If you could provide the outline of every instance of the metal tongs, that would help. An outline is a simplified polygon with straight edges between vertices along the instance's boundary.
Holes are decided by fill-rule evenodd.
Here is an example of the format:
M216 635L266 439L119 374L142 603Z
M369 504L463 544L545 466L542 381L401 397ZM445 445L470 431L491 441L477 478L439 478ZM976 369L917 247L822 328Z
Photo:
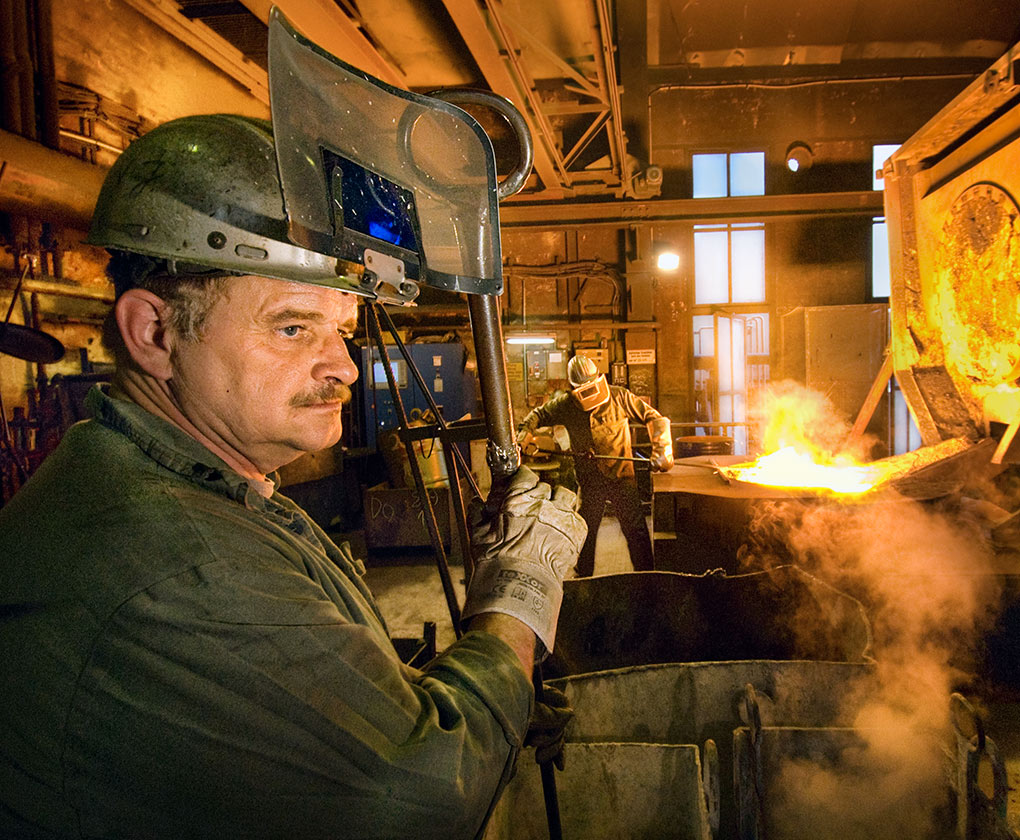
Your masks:
M679 466L686 467L691 467L712 470L724 484L731 485L735 479L725 471L727 468L719 464L715 461L710 461L706 463L696 462L685 462Z
M632 457L608 455L601 455L590 451L584 452L577 452L570 450L550 450L538 448L532 449L528 448L524 452L525 455L534 455L539 454L553 456L564 456L573 458L576 460L605 460L648 463L650 459L643 457Z

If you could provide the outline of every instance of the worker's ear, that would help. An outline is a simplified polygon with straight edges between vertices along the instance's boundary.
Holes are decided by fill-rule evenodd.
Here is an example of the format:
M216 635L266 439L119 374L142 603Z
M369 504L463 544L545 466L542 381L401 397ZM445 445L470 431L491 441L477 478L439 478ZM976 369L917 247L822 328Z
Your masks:
M162 381L170 379L172 374L170 341L164 318L168 305L160 297L144 289L136 288L124 292L115 303L115 318L126 348L135 363L148 374Z

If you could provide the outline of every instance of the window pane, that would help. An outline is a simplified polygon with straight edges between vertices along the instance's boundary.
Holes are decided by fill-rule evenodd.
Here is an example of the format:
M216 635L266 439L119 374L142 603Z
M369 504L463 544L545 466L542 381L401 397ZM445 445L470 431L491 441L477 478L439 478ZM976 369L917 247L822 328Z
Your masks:
M875 174L882 169L884 162L901 146L897 144L873 145L873 190L884 190L884 181Z
M768 356L770 352L769 333L769 313L752 313L741 316L746 320L747 348L747 355L752 356Z
M733 418L735 421L744 422L747 418L745 393L739 392L734 395L734 413Z
M723 422L731 422L733 419L733 411L732 396L726 395L719 398L719 419Z
M710 357L714 355L714 334L713 315L697 315L692 317L693 351L695 356Z
M694 154L692 158L693 198L714 197L723 197L727 196L726 154Z
M755 302L763 302L765 298L764 247L764 229L755 230L733 230L732 236L733 282L732 301L740 303Z
M890 296L891 278L887 225L884 219L877 219L873 222L872 253L872 296L878 298Z
M745 319L739 316L735 316L732 321L732 331L731 340L732 344L731 359L732 380L731 390L738 393L746 390L746 331L747 327ZM735 420L744 418L735 415Z
M730 156L730 196L741 196L764 195L764 183L765 157L763 152L755 152L751 153L735 153Z
M733 455L748 455L748 426L737 426L732 430L733 446ZM744 393L733 393L733 420L740 422L747 422L748 417L747 400Z
M733 376L732 366L734 362L732 350L733 346L731 334L731 320L721 316L716 319L719 336L719 352L717 361L718 367L718 384L720 396L724 394L733 393ZM721 417L727 421L733 417ZM738 326L737 332L739 336L740 331Z
M728 286L728 231L699 231L694 233L695 276L695 304L725 303L729 301Z

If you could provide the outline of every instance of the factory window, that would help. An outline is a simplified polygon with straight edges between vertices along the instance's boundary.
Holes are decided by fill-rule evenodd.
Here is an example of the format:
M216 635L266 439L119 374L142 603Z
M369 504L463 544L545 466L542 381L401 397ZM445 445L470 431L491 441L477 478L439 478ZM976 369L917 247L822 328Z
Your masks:
M695 305L734 303L757 303L765 301L764 242L764 225L757 223L742 224L696 225L694 229Z
M765 312L716 313L712 314L695 314L692 319L693 348L695 358L694 387L696 420L703 423L707 434L726 434L734 438L733 452L747 455L750 444L747 427L747 407L754 394L769 382L769 314Z
M884 217L873 218L872 232L871 293L874 299L888 298L890 296L891 282L890 260L887 225Z
M873 299L888 298L890 294L891 276L890 272L888 232L884 217L877 217L873 219L872 234L872 270L871 293ZM873 146L873 190L884 190L884 180L880 177L885 161L901 147L897 144L882 144Z
M873 162L872 166L873 176L873 190L884 190L884 182L880 175L885 162L901 146L897 144L881 144L873 146Z
M741 153L692 154L693 198L714 198L719 197L764 195L765 156L763 152L745 152Z
M735 454L746 454L750 443L747 432L747 407L755 392L769 380L769 316L767 312L752 311L765 302L765 229L761 222L694 225L694 310L692 318L696 420L703 423L707 434L725 433L733 437Z

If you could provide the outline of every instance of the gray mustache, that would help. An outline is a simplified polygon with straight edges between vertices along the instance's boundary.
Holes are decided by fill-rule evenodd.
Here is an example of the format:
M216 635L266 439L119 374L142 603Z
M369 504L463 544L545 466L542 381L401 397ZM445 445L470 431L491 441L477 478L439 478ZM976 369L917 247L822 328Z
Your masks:
M340 401L345 404L349 402L352 396L350 388L346 384L340 383L328 383L315 390L294 396L290 401L291 406L302 407Z

